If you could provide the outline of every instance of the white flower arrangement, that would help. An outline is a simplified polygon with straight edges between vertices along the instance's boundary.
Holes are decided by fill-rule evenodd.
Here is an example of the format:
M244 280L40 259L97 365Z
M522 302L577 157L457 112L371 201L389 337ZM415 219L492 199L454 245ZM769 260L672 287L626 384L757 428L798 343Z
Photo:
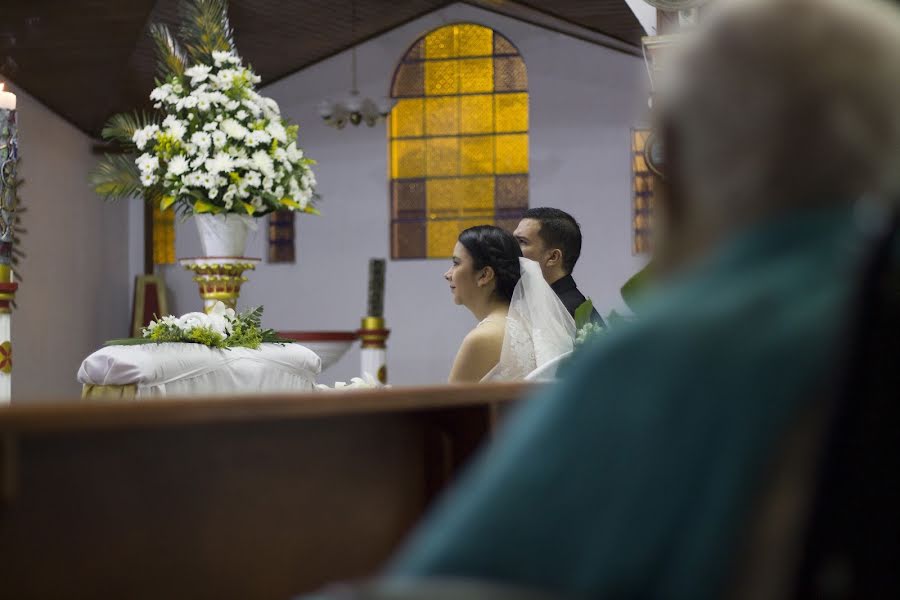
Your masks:
M283 339L272 329L263 329L261 325L262 307L248 310L242 313L237 313L219 301L214 305L209 313L193 312L178 317L167 315L152 321L143 329L141 338L131 338L107 341L107 345L135 345L159 343L195 343L217 348L243 347L257 349L263 343L291 343L291 340Z
M168 114L160 125L150 124L134 132L132 140L137 149L144 152L135 161L145 187L159 185L162 189L161 210L178 203L193 213L234 212L257 216L282 208L305 212L314 212L316 178L310 167L313 163L297 145L297 126L285 123L275 102L258 94L253 88L261 79L240 61L238 56L229 52L215 51L212 65L198 64L184 70L184 81L174 76L154 89L150 95L154 107Z
M182 7L185 24L180 30L184 43L179 43L164 25L154 25L149 29L156 46L160 79L148 96L158 112L155 116L142 113L114 115L103 130L103 137L120 145L126 153L106 156L90 176L96 191L109 199L141 195L164 210L172 207L183 215L210 213L238 213L258 217L279 209L317 214L316 177L311 167L315 164L298 145L298 128L282 118L278 104L255 91L261 78L242 62L236 51L227 17L227 0L185 0Z

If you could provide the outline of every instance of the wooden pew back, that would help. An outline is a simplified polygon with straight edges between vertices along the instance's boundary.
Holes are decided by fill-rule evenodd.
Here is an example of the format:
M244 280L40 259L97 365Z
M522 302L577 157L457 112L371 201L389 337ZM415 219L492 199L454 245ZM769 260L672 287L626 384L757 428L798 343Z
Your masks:
M374 572L393 551L430 502L491 432L495 410L528 392L523 384L386 390L277 397L169 400L129 404L89 403L11 407L0 411L0 598L147 598L285 599L331 581L363 577Z

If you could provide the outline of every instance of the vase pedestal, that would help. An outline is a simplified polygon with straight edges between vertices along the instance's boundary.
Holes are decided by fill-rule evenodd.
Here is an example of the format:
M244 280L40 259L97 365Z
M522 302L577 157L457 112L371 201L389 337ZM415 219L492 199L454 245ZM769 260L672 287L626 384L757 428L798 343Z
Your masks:
M209 312L217 301L222 301L228 308L236 309L237 302L242 284L248 280L243 272L253 270L262 259L241 257L202 257L196 258L179 259L179 262L185 269L194 273L193 279L198 285L200 295L204 303L204 311Z

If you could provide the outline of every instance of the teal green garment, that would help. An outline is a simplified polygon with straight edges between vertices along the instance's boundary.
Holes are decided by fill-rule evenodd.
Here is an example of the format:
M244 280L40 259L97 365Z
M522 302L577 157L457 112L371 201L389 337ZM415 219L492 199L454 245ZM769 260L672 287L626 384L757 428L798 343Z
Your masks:
M800 410L833 394L863 247L849 209L798 214L748 232L680 282L657 294L653 305L640 310L641 321L609 334L584 353L563 381L527 402L427 519L386 571L389 578L458 576L552 590L563 596L602 598L654 598L700 600L719 597L735 563L749 508L764 479L773 449Z

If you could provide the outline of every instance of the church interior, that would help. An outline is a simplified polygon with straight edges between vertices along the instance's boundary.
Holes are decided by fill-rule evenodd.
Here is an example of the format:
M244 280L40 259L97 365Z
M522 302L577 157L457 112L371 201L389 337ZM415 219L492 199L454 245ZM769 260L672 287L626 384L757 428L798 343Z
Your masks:
M245 598L274 599L895 598L897 539L898 314L897 217L900 110L900 6L892 0L73 0L0 0L0 546L0 598Z

